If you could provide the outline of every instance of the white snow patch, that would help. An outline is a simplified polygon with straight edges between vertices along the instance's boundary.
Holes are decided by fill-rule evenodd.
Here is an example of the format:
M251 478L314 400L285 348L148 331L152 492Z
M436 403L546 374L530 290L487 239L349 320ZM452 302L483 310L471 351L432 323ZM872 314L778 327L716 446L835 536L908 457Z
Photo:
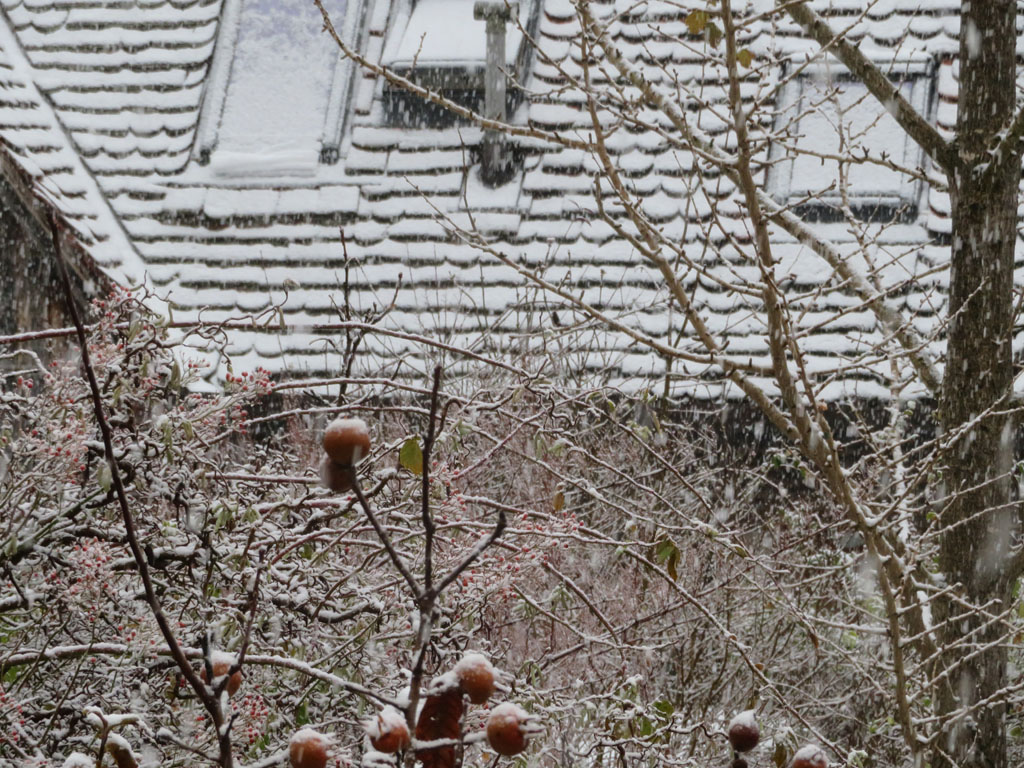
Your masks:
M512 702L505 702L496 706L491 712L488 719L488 723L496 722L521 724L529 719L529 715L526 711L516 704Z
M384 734L405 727L406 723L405 716L396 708L387 704L375 717L368 718L363 724L364 729L371 739L378 739Z
M319 743L326 747L332 743L332 738L311 728L304 727L292 735L289 741L289 745L309 743Z
M98 729L105 728L118 728L130 724L134 724L140 722L142 718L137 713L128 713L112 714L104 713L99 707L86 707L84 711L86 718L86 722Z
M321 30L323 22L320 12L311 4L286 2L282 0L243 0L238 33L215 150L211 161L228 174L259 175L260 154L270 152L266 165L295 167L299 156L305 161L297 166L303 168L318 161L337 51L336 45ZM344 18L348 3L343 0L327 4L333 18ZM246 154L252 162L241 160Z
M220 650L214 650L210 652L210 657L211 663L215 666L223 664L227 665L229 667L237 662L237 655Z
M475 19L473 4L464 0L419 0L413 10L397 48L392 55L386 57L386 63L392 66L409 67L415 59L417 65L438 66L463 66L474 63L482 68L486 57L486 23ZM522 38L522 33L517 24L506 24L506 65L513 66Z
M437 695L460 687L459 679L454 669L437 677L432 680L428 690L426 691L427 695Z
M965 40L969 58L974 59L978 57L981 47L981 36L976 24L972 19L968 18L967 21Z
M112 733L107 736L107 750L113 752L124 752L134 757L134 754L131 746L127 740L118 734Z
M733 727L758 728L754 711L750 709L741 712L734 716L727 726L730 731Z
M95 764L95 759L89 757L79 752L73 752L67 757L62 765L62 768L94 768Z
M454 668L455 675L460 678L464 673L472 671L485 671L494 674L494 669L490 661L482 654L478 652L466 652Z
M816 766L821 766L821 768L826 768L828 764L827 758L823 750L819 747L815 745L804 745L793 757L794 762L801 760L807 761Z
M223 151L215 153L210 164L211 169L216 176L232 178L243 177L259 178L263 177L276 178L283 176L292 176L311 177L315 175L318 167L317 155L305 149L293 149L285 145L279 148L269 147L264 151L254 152Z

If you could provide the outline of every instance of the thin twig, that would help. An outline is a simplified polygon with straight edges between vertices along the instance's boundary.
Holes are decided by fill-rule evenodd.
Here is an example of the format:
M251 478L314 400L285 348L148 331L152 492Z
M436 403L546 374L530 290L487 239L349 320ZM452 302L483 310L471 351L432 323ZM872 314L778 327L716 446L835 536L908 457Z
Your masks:
M419 600L422 593L414 577L395 549L388 535L372 510L363 492L355 475L354 469L350 468L349 472L352 472L353 490L366 516L396 568L403 577L409 586L415 599Z
M438 583L437 592L438 596L486 550L490 546L501 536L507 525L507 519L504 509L498 509L499 518L497 524L488 537L481 542L446 576Z
M241 670L250 641L252 629L255 621L256 612L259 602L259 588L260 580L263 570L263 557L264 553L260 550L259 557L259 566L256 571L253 586L249 598L249 616L242 637L242 641L235 662L232 664L216 692L218 695L229 682L232 675Z
M435 428L439 399L439 390L442 371L441 365L437 365L434 370L430 409L426 436L424 440L421 477L422 483L422 494L421 513L425 536L424 571L424 583L423 596L432 600L436 593L433 590L433 544L436 531L430 508L430 462L435 439Z

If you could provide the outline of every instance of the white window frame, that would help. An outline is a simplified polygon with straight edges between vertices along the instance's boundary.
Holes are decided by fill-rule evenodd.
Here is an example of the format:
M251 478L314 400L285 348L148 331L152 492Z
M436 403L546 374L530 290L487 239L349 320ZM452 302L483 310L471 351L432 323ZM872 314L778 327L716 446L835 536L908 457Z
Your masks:
M825 180L799 187L793 183L796 155L776 141L769 152L770 162L767 183L770 194L779 204L797 206L812 220L840 220L841 192L838 188L821 193L821 189L827 185ZM777 99L779 121L797 120L795 128L799 132L799 120L806 87L813 81L855 80L845 66L830 58L809 63L794 60L783 64L784 82ZM932 115L935 67L931 57L922 55L912 58L873 62L895 81L909 81L911 85L910 105L929 121ZM895 195L880 199L866 194L861 198L852 190L847 191L853 211L892 212L899 221L912 221L918 219L923 182L904 174ZM909 136L905 136L905 147L900 158L889 152L895 162L909 168L926 167L927 155ZM798 135L795 140L798 155L802 137ZM877 102L876 97L868 92L864 98ZM798 67L799 71L787 78L787 73ZM912 152L916 157L913 162L907 162ZM879 220L890 221L884 213ZM872 215L862 217L873 221Z
M192 157L201 164L206 164L217 145L241 20L242 0L225 0L209 72L206 79ZM354 62L341 55L339 50L332 75L326 112L320 140L320 163L334 164L339 159L349 116L353 78ZM341 38L352 42L361 31L359 21L363 16L363 8L366 0L348 0L344 20L335 26Z

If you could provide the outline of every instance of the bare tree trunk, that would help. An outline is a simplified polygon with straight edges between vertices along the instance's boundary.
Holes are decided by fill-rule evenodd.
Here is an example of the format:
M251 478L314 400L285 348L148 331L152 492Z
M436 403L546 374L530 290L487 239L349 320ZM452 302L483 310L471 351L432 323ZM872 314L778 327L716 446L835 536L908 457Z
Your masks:
M1007 767L1005 705L998 700L984 705L1006 682L1005 624L998 617L1007 607L1014 576L1008 559L1017 516L1009 475L1013 460L1013 418L1007 413L1012 387L1012 285L1021 158L1017 142L993 162L992 150L1013 114L1015 94L1015 3L1004 0L977 0L963 4L960 40L960 92L951 184L953 223L947 363L941 401L941 422L946 435L953 438L943 464L940 567L950 584L958 584L957 600L945 600L935 608L944 656L937 672L936 706L946 728L937 738L933 767L1002 768Z

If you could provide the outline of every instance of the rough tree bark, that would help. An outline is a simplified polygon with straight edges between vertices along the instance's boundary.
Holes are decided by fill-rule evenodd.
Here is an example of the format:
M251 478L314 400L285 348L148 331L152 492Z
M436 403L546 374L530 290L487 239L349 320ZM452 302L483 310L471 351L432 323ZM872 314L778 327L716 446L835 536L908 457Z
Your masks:
M936 606L936 620L944 656L937 674L936 707L946 726L933 750L935 768L1006 768L1006 706L996 695L1006 684L1005 624L995 618L1007 609L1018 572L1010 552L1019 514L1010 483L1013 454L1014 419L1009 410L1012 385L1013 266L1017 227L1017 203L1021 164L1019 142L1013 141L1004 153L993 152L1013 115L1015 96L1016 4L1005 0L976 0L962 4L960 43L960 82L956 140L949 160L953 227L947 360L941 399L941 425L950 441L943 465L939 514L942 533L939 566L949 584L959 584L958 600L945 600Z

